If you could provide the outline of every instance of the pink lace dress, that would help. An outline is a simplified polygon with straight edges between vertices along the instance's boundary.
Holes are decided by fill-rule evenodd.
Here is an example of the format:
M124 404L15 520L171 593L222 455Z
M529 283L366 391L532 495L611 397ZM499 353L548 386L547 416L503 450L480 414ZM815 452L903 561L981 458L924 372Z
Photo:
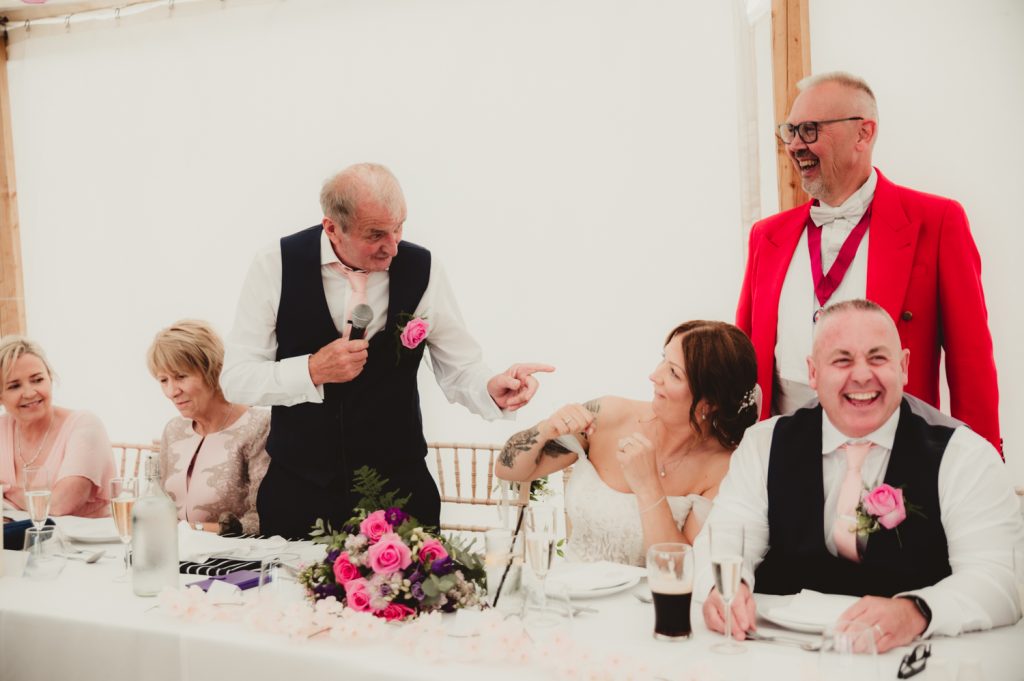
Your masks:
M256 494L269 465L269 456L265 449L270 423L270 413L267 409L249 408L239 419L224 429L204 437L195 432L191 419L180 417L172 419L165 428L161 444L161 472L165 490L177 505L179 519L191 522L220 522L224 515L238 519L244 533L259 534L259 520L256 510Z

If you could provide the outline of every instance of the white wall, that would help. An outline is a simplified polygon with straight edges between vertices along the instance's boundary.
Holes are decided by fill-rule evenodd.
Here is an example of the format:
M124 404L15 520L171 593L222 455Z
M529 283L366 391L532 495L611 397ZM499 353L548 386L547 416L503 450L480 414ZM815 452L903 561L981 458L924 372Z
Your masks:
M227 332L245 268L258 247L318 220L317 193L321 179L351 161L374 160L389 164L403 183L410 208L406 237L430 247L445 264L458 291L464 314L496 371L515 361L540 360L559 366L515 424L487 424L445 401L425 370L421 378L428 439L500 440L564 402L606 393L647 396L646 375L659 356L662 334L677 321L698 316L731 320L743 265L744 228L739 225L734 38L730 3L595 0L439 1L234 0L190 5L120 21L13 33L8 52L29 331L47 347L60 374L59 403L95 410L118 439L150 439L174 412L145 370L144 351L156 329L182 316L205 317ZM1022 152L1024 5L1017 0L913 0L849 3L817 0L810 5L813 70L841 68L863 74L879 94L882 122L876 162L895 181L955 197L966 206L981 251L1003 396L1001 412L1012 475L1024 483L1021 412L1024 359L1012 351L1024 340L1015 276L1022 251L1015 200L1023 184ZM773 206L773 145L761 145L762 205ZM757 32L761 80L767 72L769 42L763 24Z
M1024 5L1020 0L987 0L967 3L960 0L862 0L856 3L812 0L809 8L812 70L818 72L841 69L859 74L870 82L879 102L880 136L875 149L875 164L894 182L959 200L965 207L983 263L983 276L1000 385L1000 419L1008 468L1017 484L1024 483L1024 358L1019 348L1024 346L1024 310L1020 301L1022 261L1024 254L1024 220L1018 208L1024 181L1024 127L1021 123L1024 107Z
M421 377L427 439L501 441L564 403L610 393L648 397L647 374L659 359L664 334L678 321L698 317L732 319L743 263L743 229L739 222L732 17L730 3L517 0L511 3L294 0L194 5L111 23L17 33L9 51L29 333L45 344L60 375L59 403L96 410L114 438L150 439L174 412L144 368L144 352L156 329L182 316L207 318L226 333L248 262L259 247L319 220L317 196L322 178L351 162L373 160L389 164L403 183L410 208L405 237L430 247L448 268L467 320L496 372L517 361L547 361L559 367L516 423L489 424L446 402L426 369Z

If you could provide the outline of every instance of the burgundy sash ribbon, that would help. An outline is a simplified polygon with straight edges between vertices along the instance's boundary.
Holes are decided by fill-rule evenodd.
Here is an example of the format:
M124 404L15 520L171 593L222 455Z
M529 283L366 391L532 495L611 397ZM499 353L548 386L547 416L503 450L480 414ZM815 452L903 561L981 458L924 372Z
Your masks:
M820 306L823 307L841 283L854 258L860 244L869 227L871 211L870 204L863 216L845 240L835 261L830 268L827 274L823 274L821 247L822 228L815 225L809 215L806 222L808 234L808 244L815 294Z

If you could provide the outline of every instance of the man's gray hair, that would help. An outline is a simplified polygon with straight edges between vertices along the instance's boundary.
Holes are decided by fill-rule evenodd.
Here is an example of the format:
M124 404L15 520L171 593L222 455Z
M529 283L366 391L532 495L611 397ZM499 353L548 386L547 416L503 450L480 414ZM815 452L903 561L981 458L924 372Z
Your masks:
M320 203L324 215L338 224L343 231L347 231L349 221L356 211L358 205L368 202L382 205L396 218L402 216L405 210L405 202L403 193L397 179L385 165L372 163L360 163L348 167L328 179L323 183L320 195Z
M831 71L806 77L797 83L797 90L802 92L825 83L835 83L867 95L863 98L865 105L869 108L865 111L872 120L877 120L878 116L877 102L873 91L865 80L855 75L841 71Z

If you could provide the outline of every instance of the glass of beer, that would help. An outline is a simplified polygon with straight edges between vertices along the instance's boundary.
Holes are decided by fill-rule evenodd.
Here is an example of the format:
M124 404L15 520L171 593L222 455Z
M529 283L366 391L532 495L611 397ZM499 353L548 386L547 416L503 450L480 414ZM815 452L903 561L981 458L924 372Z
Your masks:
M648 582L652 593L655 613L654 638L660 640L684 640L690 638L692 632L690 614L694 572L692 547L683 543L659 543L651 546L647 553Z

